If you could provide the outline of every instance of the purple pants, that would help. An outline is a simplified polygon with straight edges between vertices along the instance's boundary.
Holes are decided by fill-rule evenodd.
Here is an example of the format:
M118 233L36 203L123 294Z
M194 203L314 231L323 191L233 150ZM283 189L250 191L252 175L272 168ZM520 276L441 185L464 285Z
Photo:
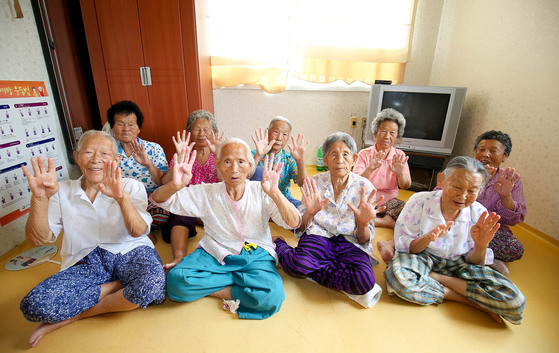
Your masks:
M375 283L373 269L368 255L360 249L340 235L330 238L305 233L299 240L297 247L293 248L281 239L276 239L275 244L280 263L286 273L297 276L305 276L324 286L344 291L350 294L360 295L366 293L372 289Z

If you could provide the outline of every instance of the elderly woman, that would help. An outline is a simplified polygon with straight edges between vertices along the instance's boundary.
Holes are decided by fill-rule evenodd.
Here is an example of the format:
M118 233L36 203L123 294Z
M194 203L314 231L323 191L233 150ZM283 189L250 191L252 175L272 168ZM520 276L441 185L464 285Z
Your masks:
M147 198L144 186L137 180L122 178L118 166L120 157L114 139L105 132L89 130L80 139L74 157L84 175L77 180L57 182L54 160L49 157L47 170L43 158L31 159L33 174L23 165L23 171L27 177L32 193L30 212L26 227L26 239L33 247L55 241L60 232L64 229L61 253L62 259L61 271L43 281L24 297L20 306L24 315L28 320L42 323L29 338L29 345L34 346L46 334L77 320L109 312L126 311L162 302L165 298L165 274L159 257L147 235L152 221L150 215L146 212Z
M144 117L138 106L133 102L124 100L114 104L107 110L107 118L114 136L118 143L118 151L121 157L120 167L123 177L135 179L143 183L149 196L156 188L162 184L161 180L168 169L167 161L163 149L159 144L143 140L138 137L143 123ZM166 222L169 216L168 212L149 204L148 211L152 216L153 220L153 226L160 227ZM150 238L155 242L155 238L150 234Z
M191 153L195 153L196 157L192 166L192 178L187 186L196 185L204 183L208 184L218 182L218 173L215 164L215 157L216 147L220 144L223 134L220 137L215 119L212 113L204 110L197 110L191 114L188 118L186 126L187 131L183 131L182 135L177 131L177 138L173 137L173 141L178 153L185 147L193 148ZM173 258L172 262L164 265L165 270L168 271L179 263L186 254L189 238L194 237L197 235L196 226L197 218L171 214L168 220L162 228L162 238L167 243L171 243ZM174 163L174 158L170 163L170 171L163 177L162 182L166 183L172 180L173 173L172 170Z
M489 244L495 255L495 259L493 268L506 275L509 271L504 262L510 262L521 259L525 249L520 242L513 234L509 227L524 221L527 211L526 203L523 192L523 186L519 175L511 168L501 169L501 165L510 155L512 148L512 142L508 135L500 131L491 130L485 132L476 138L474 149L476 158L485 166L489 173L489 181L477 201L489 210L498 214L501 218L499 222L501 226Z
M409 199L396 223L394 236L397 252L385 271L388 293L419 305L440 304L446 299L461 302L488 312L493 319L502 323L502 318L514 324L520 324L525 306L525 298L516 286L506 277L485 265L493 262L493 252L488 246L499 226L498 222L500 217L494 213L489 213L476 199L487 182L488 174L483 165L473 158L460 156L452 159L443 172L438 174L437 181L442 190L416 193Z
M281 163L272 164L272 158L265 158L262 183L245 179L255 164L248 145L240 139L232 138L220 144L217 151L217 169L223 180L219 183L193 185L185 189L192 176L192 166L196 158L196 152L190 153L189 147L185 147L175 158L172 181L157 189L151 198L161 206L175 214L201 218L204 224L204 236L197 245L197 249L186 257L168 273L167 288L170 300L190 302L209 295L224 299L224 306L245 319L264 319L276 313L280 308L284 299L283 283L276 269L276 256L269 226L269 218L288 230L299 226L301 218L296 208L283 196L278 187L279 174Z
M408 158L403 151L393 147L394 143L403 137L406 122L403 115L394 109L388 108L381 111L374 120L371 126L371 130L375 139L375 146L360 150L353 172L370 180L377 190L377 196L385 196L382 205L386 206L385 211L378 214L375 220L375 226L394 228L395 222L404 206L404 201L398 199L399 188L408 189L411 185L410 171L407 162ZM378 241L379 251L384 261L388 263L394 254L394 240Z
M270 123L268 129L262 129L258 130L251 136L257 148L252 151L255 161L258 166L262 166L262 162L265 156L273 154L278 158L283 165L279 187L281 191L288 200L297 207L301 205L301 201L293 197L290 190L291 180L295 181L299 187L303 187L304 180L308 177L304 161L304 153L310 141L305 141L304 134L298 134L297 138L291 137L292 143L288 146L290 153L283 149L287 146L292 130L292 125L289 120L281 116L276 116ZM253 178L253 180L258 180L258 178Z
M329 168L328 172L318 174L305 180L303 190L302 222L295 235L301 235L297 247L293 248L280 238L275 240L279 260L285 272L292 275L307 277L327 287L340 290L363 306L368 308L374 305L380 297L381 289L375 282L371 261L373 249L372 241L375 231L373 221L377 211L382 211L384 206L376 210L375 206L382 201L382 196L375 201L375 190L370 181L351 172L357 153L356 143L349 134L338 132L327 137L322 147L324 154L324 164Z

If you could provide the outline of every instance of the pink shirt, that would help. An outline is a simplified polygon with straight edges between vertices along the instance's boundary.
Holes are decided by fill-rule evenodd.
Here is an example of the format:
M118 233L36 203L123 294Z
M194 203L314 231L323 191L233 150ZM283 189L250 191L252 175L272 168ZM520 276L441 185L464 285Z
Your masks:
M215 166L215 157L213 153L210 153L209 157L204 165L202 165L195 159L192 169L192 178L188 186L192 185L196 185L204 183L217 183L218 179L217 170ZM169 165L170 169L174 164L174 156Z
M383 204L390 200L398 197L399 188L396 174L390 170L390 166L395 155L405 156L404 152L393 147L391 147L388 156L382 161L382 165L371 173L369 179L377 190L376 198L378 199L382 194L384 198ZM360 176L363 173L369 164L373 151L376 151L376 143L374 146L361 150L358 155L357 161L352 171ZM410 173L407 161L404 167L404 173L410 177Z

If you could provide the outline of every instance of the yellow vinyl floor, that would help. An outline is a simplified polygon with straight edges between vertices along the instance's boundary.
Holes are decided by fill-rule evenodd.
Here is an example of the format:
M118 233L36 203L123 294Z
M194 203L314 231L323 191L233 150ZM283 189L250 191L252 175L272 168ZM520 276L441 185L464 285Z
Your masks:
M497 324L485 313L464 305L452 302L422 307L387 295L382 263L374 268L377 281L383 289L382 299L372 309L364 309L341 292L323 287L308 280L293 278L278 270L284 281L286 298L279 313L263 321L241 320L222 308L221 299L205 298L192 303L178 303L167 300L163 304L129 312L102 315L78 321L45 336L32 351L37 352L319 352L559 352L559 306L555 301L559 296L559 244L521 224L512 229L526 247L524 259L509 265L510 277L526 296L527 304L522 324L518 326L507 323ZM6 271L3 265L11 258L31 247L25 243L0 258L0 353L27 351L27 339L39 324L26 321L19 310L19 303L23 296L43 279L59 270L58 264L46 263L21 271ZM164 263L171 260L171 248L160 239L156 246ZM282 234L290 244L295 245L297 241L291 233L271 224L273 234ZM378 228L375 240L375 252L379 259L376 241L392 237L392 230ZM189 253L204 233L200 227L197 237L190 240ZM402 190L400 197L406 201L412 193ZM59 260L58 254L52 259Z

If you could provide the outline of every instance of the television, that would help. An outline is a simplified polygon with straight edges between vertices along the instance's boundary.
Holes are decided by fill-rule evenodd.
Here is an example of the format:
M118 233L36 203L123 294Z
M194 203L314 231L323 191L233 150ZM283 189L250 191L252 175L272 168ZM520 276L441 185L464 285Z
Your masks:
M447 156L451 154L453 149L466 92L466 87L407 86L401 85L389 85L375 84L371 87L367 120L364 135L364 146L372 146L375 142L371 129L372 122L378 113L386 108L392 108L403 114L406 120L406 125L403 137L395 147L410 152Z

